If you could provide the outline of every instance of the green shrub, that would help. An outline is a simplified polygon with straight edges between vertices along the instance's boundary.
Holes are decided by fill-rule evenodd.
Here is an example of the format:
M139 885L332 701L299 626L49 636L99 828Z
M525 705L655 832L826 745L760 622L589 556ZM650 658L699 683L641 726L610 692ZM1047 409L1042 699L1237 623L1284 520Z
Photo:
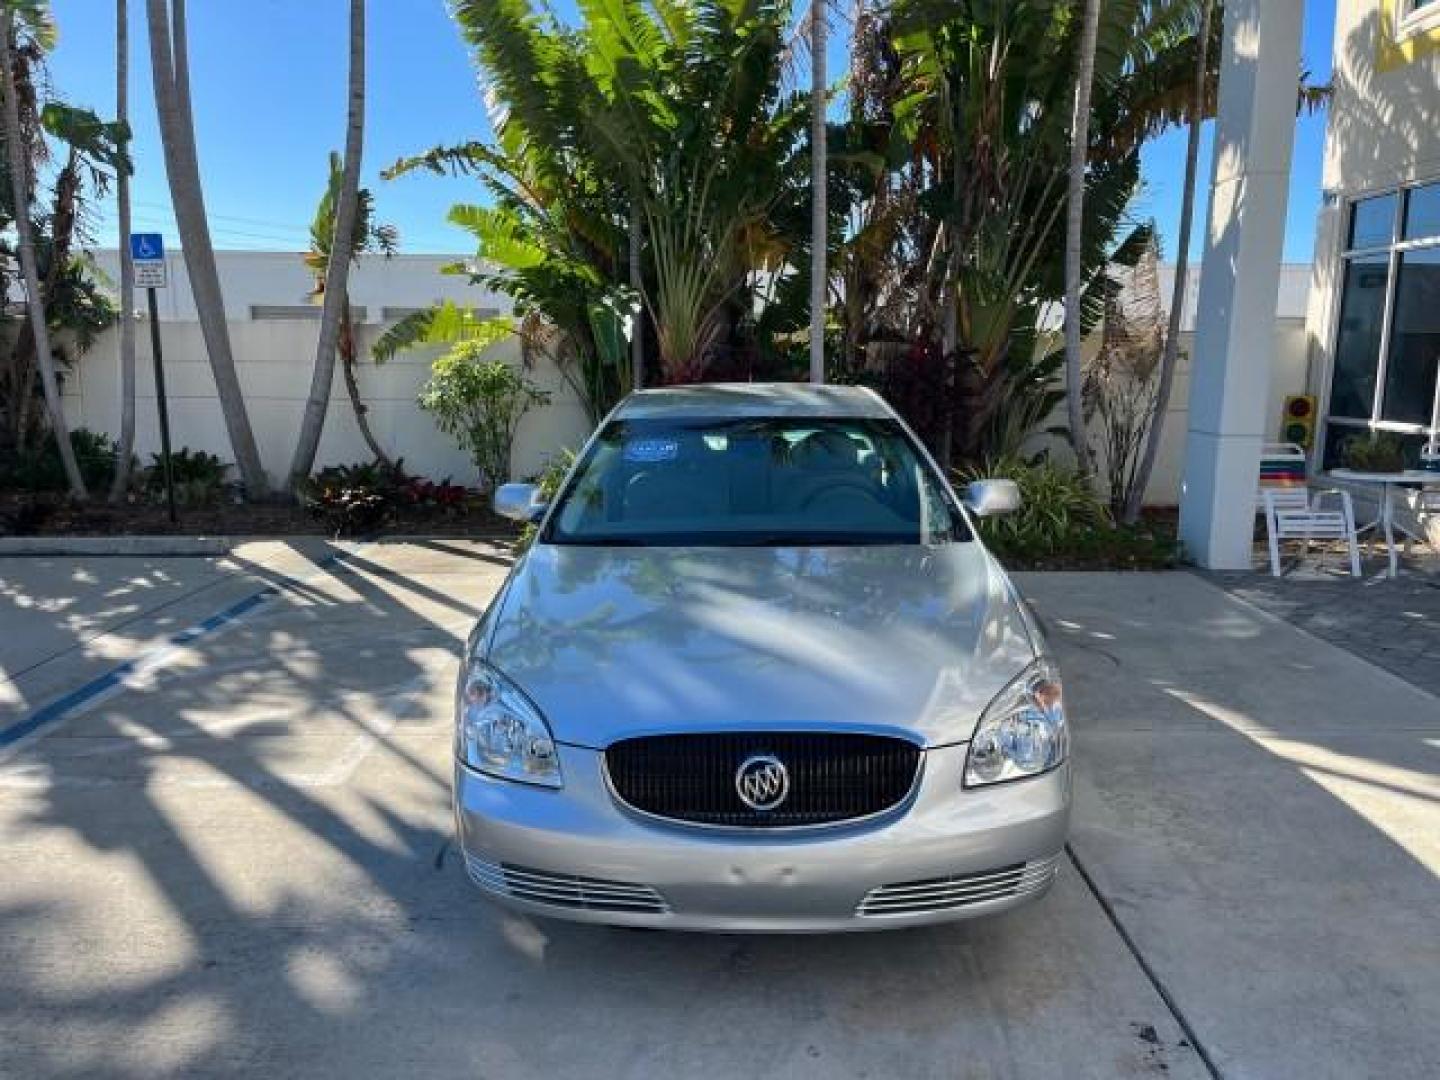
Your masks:
M1005 457L974 468L957 471L961 487L974 480L1000 478L1013 480L1020 489L1022 504L1018 512L979 520L979 527L986 541L1002 552L1056 553L1073 544L1082 535L1111 526L1109 513L1090 485L1075 470L1058 466L1046 460L1029 462L1017 457Z
M0 485L30 492L60 492L68 490L68 483L54 433L47 433L40 445L16 456L0 470ZM112 483L119 447L107 434L77 427L70 432L70 439L82 477L88 489L103 493Z
M508 481L512 446L520 418L534 405L548 403L549 395L537 388L516 369L501 361L482 359L488 345L480 341L462 342L433 363L430 377L418 395L419 406L433 415L440 430L456 438L475 464L484 485L492 489Z
M214 454L183 447L170 453L170 462L176 502L180 506L195 507L212 506L221 501L226 491L226 475L230 467ZM162 455L153 453L150 464L144 469L141 482L146 498L153 502L162 503L166 500L165 477Z
M958 487L979 479L1001 478L1014 480L1021 490L1022 506L1016 513L980 519L977 525L987 545L1006 561L1020 566L1158 569L1177 565L1179 555L1173 519L1146 519L1134 526L1115 525L1106 507L1074 469L1062 467L1046 460L1027 461L1012 457L956 472Z

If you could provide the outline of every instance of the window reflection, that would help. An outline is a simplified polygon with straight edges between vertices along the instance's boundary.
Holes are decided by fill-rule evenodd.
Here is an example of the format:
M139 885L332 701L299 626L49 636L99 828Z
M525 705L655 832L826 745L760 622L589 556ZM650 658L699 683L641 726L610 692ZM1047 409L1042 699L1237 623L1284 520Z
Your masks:
M1412 190L1408 195L1404 239L1408 241L1430 238L1440 238L1440 182Z
M1405 252L1400 259L1382 413L1383 419L1422 424L1430 424L1437 372L1440 368L1440 248Z
M1348 260L1345 269L1329 411L1332 416L1369 419L1372 414L1388 277L1388 255L1374 255Z
M1355 249L1378 247L1390 244L1394 237L1395 216L1399 193L1391 193L1383 196L1357 201L1353 206L1348 248Z

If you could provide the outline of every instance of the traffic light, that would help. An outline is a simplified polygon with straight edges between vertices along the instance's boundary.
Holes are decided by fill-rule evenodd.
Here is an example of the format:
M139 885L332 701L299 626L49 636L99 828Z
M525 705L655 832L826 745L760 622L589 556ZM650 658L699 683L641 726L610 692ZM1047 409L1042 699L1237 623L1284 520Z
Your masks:
M1299 445L1308 451L1314 447L1317 407L1315 395L1288 395L1284 402L1281 437L1281 441Z

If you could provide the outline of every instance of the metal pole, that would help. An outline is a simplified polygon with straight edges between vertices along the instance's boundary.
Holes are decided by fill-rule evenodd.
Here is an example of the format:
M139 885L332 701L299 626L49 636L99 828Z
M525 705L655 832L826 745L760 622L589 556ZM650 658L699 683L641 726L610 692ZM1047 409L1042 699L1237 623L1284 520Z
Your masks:
M172 525L178 523L171 463L171 448L167 401L164 378L156 288L147 288L147 297L150 326L155 387L162 451L162 463L165 485L169 520Z

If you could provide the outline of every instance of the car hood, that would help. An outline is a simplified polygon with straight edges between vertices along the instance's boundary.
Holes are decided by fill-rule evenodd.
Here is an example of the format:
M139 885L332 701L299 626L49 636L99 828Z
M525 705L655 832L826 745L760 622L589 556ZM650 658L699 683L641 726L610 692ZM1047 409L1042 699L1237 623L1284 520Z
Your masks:
M517 683L542 711L559 741L599 749L620 738L649 733L745 729L854 729L903 733L933 746L968 740L985 705L1034 658L1039 644L1009 582L978 542L935 546L796 548L614 548L537 545L523 558L480 640L488 660Z

